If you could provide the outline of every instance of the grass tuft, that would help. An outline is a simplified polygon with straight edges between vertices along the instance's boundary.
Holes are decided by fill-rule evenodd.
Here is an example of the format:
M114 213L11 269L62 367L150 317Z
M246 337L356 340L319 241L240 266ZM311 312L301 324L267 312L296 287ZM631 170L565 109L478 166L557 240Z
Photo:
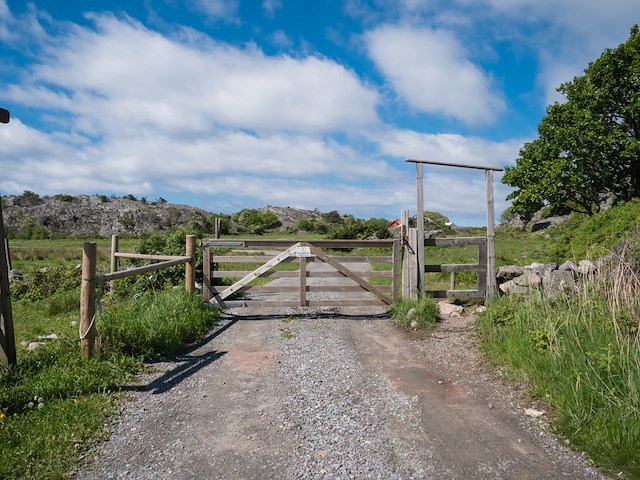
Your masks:
M399 300L393 303L390 308L391 314L397 323L404 329L413 331L422 330L428 330L434 327L436 323L437 308L434 302L430 297L423 296L417 300L405 299Z

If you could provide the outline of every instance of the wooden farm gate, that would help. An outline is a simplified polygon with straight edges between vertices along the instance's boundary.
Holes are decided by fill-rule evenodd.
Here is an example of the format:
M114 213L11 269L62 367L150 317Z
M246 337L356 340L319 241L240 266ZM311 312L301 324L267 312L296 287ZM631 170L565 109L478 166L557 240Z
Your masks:
M381 306L388 305L398 298L401 266L401 244L399 240L313 240L309 241L287 240L229 240L203 239L203 296L205 301L220 307L252 306L261 307L306 307ZM382 249L386 255L371 254L371 249Z

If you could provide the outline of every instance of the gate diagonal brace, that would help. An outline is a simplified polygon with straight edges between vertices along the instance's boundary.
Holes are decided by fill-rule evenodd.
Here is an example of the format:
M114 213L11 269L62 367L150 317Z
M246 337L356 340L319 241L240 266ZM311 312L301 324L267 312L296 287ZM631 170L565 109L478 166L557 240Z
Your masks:
M367 281L338 262L330 258L319 249L311 244L305 243L305 246L309 246L312 254L322 261L329 264L344 276L351 279L363 288L376 296L389 306L393 302L385 293L369 283Z
M213 297L208 303L216 304L219 306L224 306L224 300L249 283L259 277L278 264L295 255L298 248L301 244L298 242L272 259L244 277L233 285L229 287Z

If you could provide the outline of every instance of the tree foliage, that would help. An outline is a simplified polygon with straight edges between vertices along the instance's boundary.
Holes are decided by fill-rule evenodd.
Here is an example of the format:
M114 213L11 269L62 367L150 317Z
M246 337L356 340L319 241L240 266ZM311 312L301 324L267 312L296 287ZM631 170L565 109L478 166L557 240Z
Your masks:
M556 214L575 211L591 214L596 213L605 198L612 196L617 200L629 200L640 196L640 32L637 25L632 28L629 39L615 49L607 49L596 62L591 62L583 75L561 85L558 89L566 98L566 102L553 104L547 108L547 113L538 128L538 138L523 145L515 167L507 167L502 182L516 188L507 198L513 200L512 211L528 218L537 210L548 204Z

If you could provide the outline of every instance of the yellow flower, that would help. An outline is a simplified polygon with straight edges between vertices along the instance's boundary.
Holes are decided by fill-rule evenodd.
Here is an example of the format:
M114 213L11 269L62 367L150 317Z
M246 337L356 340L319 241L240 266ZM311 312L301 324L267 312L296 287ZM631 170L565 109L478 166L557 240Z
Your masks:
M4 419L6 416L7 415L3 412L0 412L0 420L4 420Z

